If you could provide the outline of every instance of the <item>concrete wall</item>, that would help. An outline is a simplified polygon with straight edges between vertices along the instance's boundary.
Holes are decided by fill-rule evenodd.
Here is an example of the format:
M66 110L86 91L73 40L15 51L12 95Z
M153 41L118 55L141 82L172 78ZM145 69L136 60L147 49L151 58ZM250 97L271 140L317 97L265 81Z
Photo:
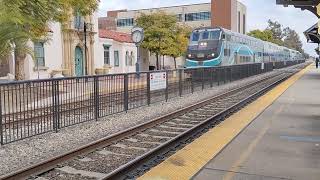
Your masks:
M244 22L243 18L244 14L246 19L247 17L246 6L240 2L236 0L214 0L212 4L212 10L213 14L212 23L213 26L218 26L237 32L245 34L246 32L246 28L244 29L246 26L247 21L245 20ZM239 12L240 14L240 21L239 18Z
M62 69L62 42L61 29L61 25L58 23L51 23L49 27L53 32L50 37L50 40L45 43L44 46L45 62L45 66L43 67L39 67L39 71L36 66L35 62L31 56L29 54L25 60L24 67L25 71L24 74L26 79L38 79L38 77L41 79L46 78L50 78L53 70L58 70ZM29 46L34 49L34 44L31 42L29 42Z
M104 45L109 45L110 47L110 64L111 68L109 72L110 74L117 73L122 73L135 72L135 64L137 61L137 50L136 46L132 43L123 43L112 40L113 39L100 38L99 42L99 46L97 50L98 53L97 56L95 63L96 68L104 68L108 67L104 64ZM126 66L126 53L128 50L130 56L132 51L133 52L133 56L134 58L131 66ZM115 67L115 62L114 53L115 51L119 51L119 67Z
M139 17L141 13L148 14L156 12L162 11L168 14L176 15L181 13L183 17L183 21L179 23L184 24L193 28L195 28L203 26L211 26L211 20L193 21L189 21L185 22L184 19L186 13L207 12L211 12L211 3L204 3L202 4L197 4L187 5L168 7L158 8L148 9L134 10L123 12L125 11L119 12L118 11L117 16L116 20L118 19L122 19L133 18L135 19ZM117 27L117 31L123 32L127 32L125 33L131 32L132 26L127 26L129 27Z

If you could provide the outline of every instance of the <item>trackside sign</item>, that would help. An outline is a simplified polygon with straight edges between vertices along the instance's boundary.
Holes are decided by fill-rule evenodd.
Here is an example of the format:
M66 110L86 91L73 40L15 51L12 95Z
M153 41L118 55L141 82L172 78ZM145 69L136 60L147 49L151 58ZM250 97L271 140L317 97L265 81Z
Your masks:
M166 77L166 72L161 72L157 73L151 73L150 76L150 91L161 90L161 89L165 89L167 88Z

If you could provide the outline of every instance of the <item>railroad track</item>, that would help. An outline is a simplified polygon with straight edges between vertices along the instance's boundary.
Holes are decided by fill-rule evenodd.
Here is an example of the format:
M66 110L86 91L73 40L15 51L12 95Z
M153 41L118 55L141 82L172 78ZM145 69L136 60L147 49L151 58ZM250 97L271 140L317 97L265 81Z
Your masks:
M287 73L284 72L240 87L219 95L207 100L153 120L144 124L140 125L85 146L73 151L38 164L34 166L0 177L2 179L73 179L127 179L134 178L134 175L130 177L131 172L137 173L135 169L149 160L171 150L171 148L176 146L197 134L202 133L206 129L213 126L248 103L252 101L293 74L295 72Z

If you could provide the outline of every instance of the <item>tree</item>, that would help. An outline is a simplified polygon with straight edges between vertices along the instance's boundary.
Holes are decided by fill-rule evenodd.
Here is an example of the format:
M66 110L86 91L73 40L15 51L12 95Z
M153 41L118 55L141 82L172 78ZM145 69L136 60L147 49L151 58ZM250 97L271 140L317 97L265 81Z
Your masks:
M288 27L284 29L284 46L285 46L291 49L294 49L302 53L303 53L303 48L302 50L303 45L298 34L293 30Z
M136 22L138 26L144 28L145 36L142 46L143 48L147 49L156 56L157 69L159 70L160 69L159 64L159 55L166 55L166 48L167 50L169 44L171 44L174 38L174 32L176 25L177 21L176 16L172 15L169 15L162 12L156 12L158 13L146 14L141 14L141 16L137 18Z
M270 20L268 22L268 27L264 30L263 31L259 30L254 30L249 32L248 35L259 39L277 44L281 46L284 46L290 48L290 49L294 49L302 53L305 57L309 57L309 55L305 53L303 49L303 45L301 41L298 33L294 30L288 27L283 29L282 30L282 25L278 22L277 21L273 22L274 21Z
M284 36L283 37L282 26L279 22L275 21L273 21L269 19L268 22L268 27L266 29L271 31L273 35L273 38L276 40L282 41L280 40L282 40Z
M248 35L264 41L271 42L276 44L281 45L283 44L282 40L274 39L274 38L273 34L271 30L263 30L265 31L257 30L253 30L248 33Z
M63 24L69 20L71 15L72 9L76 9L81 15L85 16L94 12L98 7L98 0L32 0L34 1L26 0L0 0L0 50L1 56L6 56L12 52L14 52L15 56L16 78L18 80L24 79L22 74L24 61L27 54L33 55L33 52L28 44L31 41L45 41L49 40L48 29L48 24L51 22L60 22Z
M176 58L183 56L186 53L189 41L189 36L191 32L191 28L186 26L181 26L177 25L176 28L176 30L174 32L174 37L171 42L169 45L168 43L168 47L165 52L166 55L173 57L175 69L177 69L177 65Z

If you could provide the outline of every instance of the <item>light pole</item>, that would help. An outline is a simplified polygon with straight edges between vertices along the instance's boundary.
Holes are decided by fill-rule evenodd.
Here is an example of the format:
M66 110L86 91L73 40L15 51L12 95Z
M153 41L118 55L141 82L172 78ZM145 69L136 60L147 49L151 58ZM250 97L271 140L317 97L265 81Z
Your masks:
M89 24L84 21L84 53L85 67L85 75L89 75L87 73L87 25Z
M135 44L137 48L137 57L136 68L136 72L139 76L140 70L140 46L144 39L144 32L143 28L139 27L134 27L131 32L132 38L132 40Z

